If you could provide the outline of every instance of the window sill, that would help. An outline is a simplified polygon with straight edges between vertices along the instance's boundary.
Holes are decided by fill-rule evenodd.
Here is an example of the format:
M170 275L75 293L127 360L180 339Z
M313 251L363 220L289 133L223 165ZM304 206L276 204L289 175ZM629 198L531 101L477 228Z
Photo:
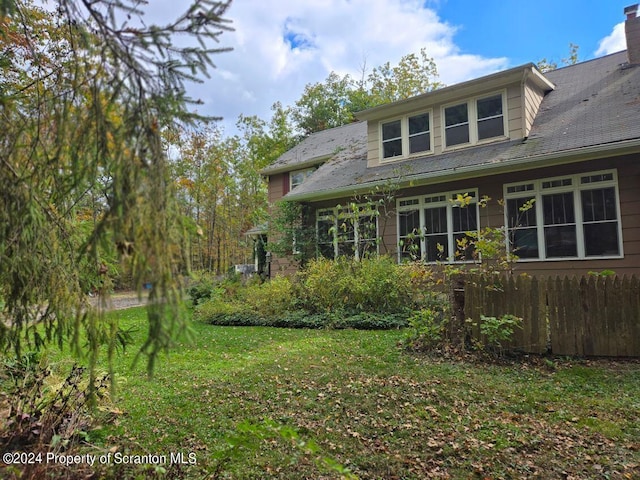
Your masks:
M619 260L624 259L624 255L609 255L605 256L600 256L578 257L562 257L541 259L539 258L519 258L516 263L526 263L549 262L578 261L588 261L611 260Z
M499 137L495 137L479 141L475 143L467 142L469 143L460 144L452 146L443 147L443 153L451 152L464 149L481 146L494 143L498 143L508 141L511 139L506 136L501 136Z
M428 151L424 151L408 155L401 155L393 157L385 158L380 158L380 165L385 164L417 158L423 157L430 156L434 155L434 150L430 150Z

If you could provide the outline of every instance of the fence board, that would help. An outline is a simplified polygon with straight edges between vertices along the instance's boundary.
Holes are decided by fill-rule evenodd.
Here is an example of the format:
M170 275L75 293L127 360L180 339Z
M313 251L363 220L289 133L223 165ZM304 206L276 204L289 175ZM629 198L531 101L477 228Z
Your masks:
M549 348L552 353L561 355L614 356L640 356L640 279L635 274L631 277L566 277L546 278L506 277L499 279L492 277L469 277L465 286L465 317L471 319L474 324L471 330L474 339L483 342L487 341L480 334L480 315L499 317L506 314L513 314L523 319L523 328L515 332L509 347L531 353L545 353Z

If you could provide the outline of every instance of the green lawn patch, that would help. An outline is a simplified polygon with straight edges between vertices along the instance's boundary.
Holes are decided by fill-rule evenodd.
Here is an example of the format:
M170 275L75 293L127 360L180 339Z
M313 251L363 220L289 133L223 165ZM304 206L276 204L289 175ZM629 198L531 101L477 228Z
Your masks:
M135 346L116 359L117 408L124 412L90 434L90 440L106 452L111 448L138 455L184 453L185 465L166 465L154 471L167 471L167 478L339 478L333 460L361 479L490 478L573 478L577 479L636 478L640 476L638 441L640 437L640 366L639 362L583 361L528 361L510 364L487 364L409 354L398 346L404 336L402 331L313 330L260 327L223 327L194 323L191 340L184 339L177 349L157 363L154 379L147 379L144 361L131 369ZM133 338L141 342L145 327L145 311L138 308L117 312L124 327L139 327ZM120 464L110 472L115 476L133 476L141 467Z

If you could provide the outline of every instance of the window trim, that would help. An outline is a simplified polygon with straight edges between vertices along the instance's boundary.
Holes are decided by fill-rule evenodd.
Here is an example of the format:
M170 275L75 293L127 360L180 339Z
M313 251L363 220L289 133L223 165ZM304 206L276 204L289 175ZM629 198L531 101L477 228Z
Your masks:
M379 157L381 163L393 162L398 160L434 154L434 122L433 109L424 110L410 113L404 115L386 119L382 121L378 122L379 146ZM413 153L410 153L410 146L409 119L415 117L419 116L427 114L429 119L429 150L425 150ZM395 122L400 120L401 134L401 146L402 154L391 157L384 158L383 125Z
M504 140L509 138L507 93L506 88L481 95L477 95L461 101L459 100L442 105L440 111L441 120L442 144L443 151L447 151ZM498 95L501 95L502 105L503 135L488 138L480 140L478 130L478 116L477 101L487 99ZM446 139L446 129L447 131L445 112L447 108L454 107L463 104L467 105L469 132L469 142L448 146Z
M456 263L474 263L474 259L455 260L456 244L455 235L462 232L454 231L453 212L453 208L458 208L453 201L458 195L472 195L474 199L468 206L475 205L477 232L480 230L479 191L478 187L467 189L442 192L426 193L416 196L398 198L396 201L396 233L398 252L398 262L402 263L403 259L402 250L399 244L401 239L406 237L401 235L400 228L400 214L404 211L413 211L418 210L419 216L420 231L419 235L421 256L420 261L429 264L435 264L439 262ZM449 254L446 259L440 260L426 260L427 247L426 242L427 235L424 234L426 221L425 212L427 208L441 207L446 206L447 229L446 233L447 239L447 251ZM402 206L401 203L407 203Z
M503 191L505 201L504 222L506 232L507 250L511 250L509 219L507 203L511 199L526 199L535 198L536 231L538 246L538 258L519 258L517 262L539 262L619 259L624 258L620 196L617 169L609 169L557 176L504 184ZM584 222L581 192L606 187L614 187L618 244L619 253L615 255L586 255L585 232L584 226L595 222ZM544 215L543 194L572 193L576 241L576 256L548 257L546 247L544 234L545 228ZM600 175L612 175L612 179L586 183L582 183L582 178L597 176ZM518 187L532 185L532 189L508 192L509 187ZM566 184L566 180L571 180L571 184Z

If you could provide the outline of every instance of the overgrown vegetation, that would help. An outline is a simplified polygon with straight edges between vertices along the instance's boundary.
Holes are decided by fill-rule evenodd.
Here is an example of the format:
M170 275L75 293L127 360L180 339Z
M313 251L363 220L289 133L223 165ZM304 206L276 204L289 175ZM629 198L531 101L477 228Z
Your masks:
M412 275L407 275L390 259L385 257L380 259L368 258L358 262L345 258L334 261L320 259L312 261L293 278L276 277L262 284L257 278L242 286L237 282L224 281L211 289L212 298L195 306L195 318L200 321L218 325L263 325L287 327L324 328L362 328L367 329L396 328L405 326L408 313L414 304L419 303L423 297L412 284Z

